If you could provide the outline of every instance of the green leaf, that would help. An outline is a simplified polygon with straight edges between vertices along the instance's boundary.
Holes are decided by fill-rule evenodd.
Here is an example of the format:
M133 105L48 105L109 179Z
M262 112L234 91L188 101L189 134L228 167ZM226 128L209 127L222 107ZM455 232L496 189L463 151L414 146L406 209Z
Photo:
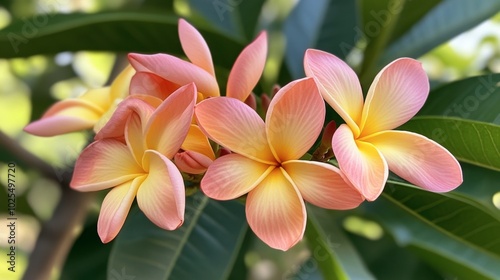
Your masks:
M40 24L34 19L15 20L11 25L0 31L0 58L25 57L37 54L54 54L65 51L94 50L99 51L155 53L161 52L179 55L183 55L177 32L177 17L173 15L139 11L134 12L105 12L90 14L58 14L40 15L38 21L46 24ZM199 28L211 49L213 58L219 65L230 68L243 46L232 40L213 31L206 31ZM225 46L219 49L215 46Z
M498 105L500 102L500 74L491 74L468 78L450 83L442 86L432 91L429 96L423 108L419 111L418 115L429 115L455 117L473 120L483 122L494 123L500 126L500 109Z
M243 42L247 42L253 39L255 35L257 22L265 0L246 1L240 0L214 0L210 1L202 0L187 0L191 9L199 16L219 30L224 33Z
M374 279L373 275L369 272L356 250L345 235L334 219L333 212L308 205L308 221L306 234L312 254L312 264L319 266L325 279Z
M355 1L346 1L338 0L328 1L324 0L318 1L306 1L304 0L299 2L285 22L284 31L287 40L286 55L286 61L291 73L293 77L298 78L304 76L303 63L304 54L307 48L318 48L332 53L343 59L350 52L358 38L356 27L357 23L357 12Z
M500 219L491 213L489 209L469 197L456 193L440 194L428 192L400 182L389 181L383 194L377 201L366 205L367 214L375 217L393 236L399 245L409 248L437 269L447 271L467 279L493 279L500 277L500 243L498 237L500 230Z
M403 126L403 129L412 131L426 136L434 140L446 148L459 160L483 167L495 170L500 171L500 126L492 124L468 120L449 117L433 116L422 116L414 118Z
M143 279L223 279L228 277L233 265L248 227L245 219L244 206L235 201L221 202L211 200L200 193L187 197L185 220L183 226L174 231L166 231L152 224L137 207L132 210L124 226L116 240L110 258L108 269L108 279L118 274L124 274Z
M385 65L396 58L405 56L417 58L457 35L473 27L496 14L500 9L500 1L492 0L478 0L474 1L464 0L444 0L436 6L429 12L405 34L387 48L384 53L380 61L379 65Z

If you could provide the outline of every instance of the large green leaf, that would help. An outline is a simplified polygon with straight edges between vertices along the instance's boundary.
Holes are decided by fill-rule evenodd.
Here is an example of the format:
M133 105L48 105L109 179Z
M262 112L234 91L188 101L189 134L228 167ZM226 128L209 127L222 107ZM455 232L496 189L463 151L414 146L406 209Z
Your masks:
M439 194L428 192L400 182L389 181L383 194L377 201L366 205L367 214L374 216L394 237L401 246L408 247L438 269L450 272L466 279L497 279L500 275L500 240L497 235L500 230L500 219L497 215L493 215L488 208L468 197L457 193Z
M328 1L324 0L318 1L311 1L301 0L293 10L287 19L284 26L284 30L287 41L286 52L286 61L291 73L293 77L298 78L304 76L303 65L303 60L304 54L307 48L318 48L332 53L344 59L354 46L357 39L357 12L355 1L348 1L336 0Z
M159 228L150 222L138 208L134 208L130 214L121 232L117 238L110 257L108 269L108 277L123 274L142 279L224 279L228 277L241 245L244 236L248 228L244 212L244 206L235 201L227 202L220 202L209 199L200 193L187 198L185 220L183 226L174 231L166 231Z
M396 58L405 56L417 58L457 35L473 27L496 14L500 9L500 1L494 0L478 0L474 1L464 0L445 0L437 5L418 22L412 26L410 30L387 48L384 53L380 62L379 66L383 66Z
M193 19L194 21L196 17L200 17L206 22L232 37L237 38L243 42L247 42L253 39L256 30L257 21L263 5L265 1L263 0L248 1L240 0L215 0L211 1L201 0L185 0L196 15Z
M500 108L498 105L500 102L500 74L489 74L480 76L468 78L450 83L442 86L432 91L429 96L423 108L419 111L418 115L431 115L453 117L463 118L478 121L492 123L500 125Z
M433 139L445 147L459 160L494 170L500 171L500 126L492 124L449 117L433 116L415 117L401 128L413 131L429 137Z
M0 57L6 58L19 57L25 57L37 54L54 54L65 51L91 50L125 52L156 53L160 52L181 55L182 51L177 33L177 17L171 14L139 11L134 12L105 12L90 14L63 14L41 15L28 19L14 21L11 25L0 31ZM214 60L219 65L230 68L244 45L212 31L207 31L201 28L200 30L211 49ZM225 46L219 49L215 46Z
M373 275L368 271L360 257L348 238L344 234L332 215L332 211L329 211L315 207L309 205L308 210L308 221L306 234L312 254L312 258L306 265L310 266L314 264L321 268L324 279L374 279ZM306 273L306 271L301 271L301 273Z

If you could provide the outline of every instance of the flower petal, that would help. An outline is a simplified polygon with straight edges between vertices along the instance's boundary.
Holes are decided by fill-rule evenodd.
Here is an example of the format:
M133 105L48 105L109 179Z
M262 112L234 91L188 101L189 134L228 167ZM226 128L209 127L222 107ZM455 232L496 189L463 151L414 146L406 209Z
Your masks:
M210 165L200 184L202 191L211 198L221 200L228 200L237 198L251 191L256 185L260 183L263 179L273 168L266 164L261 163L237 154L230 154L219 158Z
M198 30L191 25L183 19L179 19L178 27L178 31L181 44L184 52L191 62L196 65L202 68L213 76L215 77L215 73L214 69L211 55L210 51L206 42Z
M258 161L269 164L275 164L276 161L270 149L266 136L264 122L257 113L244 103L234 98L222 97L218 97L205 100L197 104L195 108L196 118L200 127L206 135L219 144L237 153Z
M23 130L34 135L47 137L83 130L92 128L99 119L103 113L100 109L86 100L76 99L67 99L56 103L49 108L40 119L29 124Z
M191 83L180 88L169 96L156 110L150 118L145 129L147 147L157 151L170 159L175 155L184 141L189 130L194 111L194 107L196 99L196 89L195 84Z
M167 158L156 151L150 150L146 150L142 164L148 167L149 173L137 192L137 198L138 206L151 221L158 226L164 229L173 230L181 226L184 220L185 196L184 182L181 174L175 165Z
M89 102L86 104L91 104L94 109L101 115L111 106L112 100L110 95L110 91L111 91L110 87L102 87L104 88L91 89L87 91L76 99L77 100ZM71 100L70 98L66 100Z
M130 95L140 94L144 94L154 96L162 100L166 99L169 95L179 88L180 86L174 83L164 79L152 73L143 72L139 72L134 75L130 83Z
M133 179L113 188L106 196L102 204L98 220L97 228L100 238L103 243L108 243L116 237L123 225L125 221L140 185L146 176L140 176L140 177Z
M186 151L175 154L174 159L175 164L179 169L180 171L192 174L200 174L204 173L213 161L214 160L200 153L192 151Z
M257 84L263 72L265 66L267 53L267 33L264 31L240 53L233 66L229 75L227 86L227 91L226 96L238 99L241 101L245 101Z
M129 93L129 90L132 77L135 73L135 70L130 64L125 67L115 79L112 83L110 89L110 98L111 102L116 99L122 99L126 97Z
M126 122L131 115L135 113L139 115L143 127L144 127L157 106L162 102L160 99L150 96L142 95L134 95L128 97L120 103L106 124L99 130L94 139L96 140L108 138L122 138L124 135Z
M298 191L288 180L282 172L281 168L275 168L257 187L248 194L246 205L246 214L249 225L257 236L272 248L279 249L285 251L292 247L302 239L305 230L306 222L306 211L304 202Z
M429 81L427 76L420 63L416 60L408 58L400 58L387 65L375 78L368 92L365 105L363 111L361 126L361 137L366 136L380 131L393 129L403 124L413 117L422 107L429 93Z
M391 171L406 180L429 191L438 192L446 192L455 189L463 182L461 166L450 152L440 145L424 136L415 133L403 131L385 131L370 137L366 140L373 144L383 155L386 160Z
M345 62L333 55L323 51L312 49L307 49L304 59L304 67L306 76L315 78L318 83L319 90L325 100L346 122L353 131L356 138L360 133L359 128L363 107L363 98L361 86L356 74Z
M364 198L351 184L342 177L341 171L337 168L329 164L319 162L295 160L282 163L283 167L305 200L317 206L324 208L342 210L352 209L360 205Z
M123 143L114 139L102 139L104 140L95 141L83 150L76 162L70 186L75 189L81 191L93 191L100 190L116 186L128 181L145 173L143 169L137 164L127 146Z
M128 55L129 60L137 72L153 73L169 81L179 85L185 85L194 82L198 90L206 96L220 96L219 87L215 77L203 69L193 64L170 55L164 54L144 55L132 53Z
M187 135L184 141L181 146L181 149L188 151L193 151L204 155L210 159L215 161L215 155L209 141L207 137L201 130L198 125L191 124Z
M141 165L143 156L147 148L144 136L144 133L139 114L133 113L127 121L125 128L125 139L127 146L134 157L137 163L137 164Z
M376 199L382 191L388 177L388 168L387 163L380 152L370 143L354 139L353 133L346 124L342 124L334 134L332 141L332 147L339 164L340 168L347 178L353 185L367 200L372 201Z
M280 89L271 102L266 117L266 132L269 140L269 144L276 158L282 162L289 160L299 159L302 156L309 150L316 140L321 132L325 117L325 107L324 102L313 79L311 78L306 78L289 83Z

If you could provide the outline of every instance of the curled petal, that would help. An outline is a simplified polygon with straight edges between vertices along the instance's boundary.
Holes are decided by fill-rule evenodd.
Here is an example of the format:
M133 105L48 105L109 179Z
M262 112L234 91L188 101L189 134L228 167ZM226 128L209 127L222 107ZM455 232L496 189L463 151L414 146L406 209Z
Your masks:
M164 54L144 55L132 53L128 57L130 62L136 70L138 72L143 72L156 74L162 78L179 85L185 85L194 82L198 90L206 96L220 96L219 87L215 77L203 69L193 64L170 55Z
M267 52L267 33L264 31L250 44L241 52L234 64L229 75L227 86L227 91L226 96L238 99L244 102L257 84L263 72L266 60Z
M183 19L179 19L178 29L180 41L184 52L191 62L196 65L202 68L213 76L215 77L215 73L212 60L211 54L207 44L200 33L191 25Z
M214 160L202 154L192 151L186 151L175 154L174 159L176 166L183 172L194 174L200 174L204 173L213 161Z
M134 95L128 97L120 103L108 121L99 131L95 136L95 140L98 140L108 138L123 138L125 129L125 126L128 119L134 113L138 115L141 121L141 126L144 127L157 106L163 101L153 96L139 95Z
M365 105L363 109L363 113L361 125L361 137L369 135L380 131L393 129L403 124L413 117L422 107L429 93L429 81L427 76L420 63L416 60L408 58L400 58L387 65L375 78L368 92Z
M34 135L47 137L83 130L92 128L99 119L103 113L99 108L84 100L78 99L70 99L58 102L49 108L42 118L27 125L23 130Z
M142 94L154 96L162 100L166 99L170 94L177 90L180 86L174 83L164 79L152 73L143 72L139 72L134 75L130 83L130 94L133 95L138 94Z
M131 180L136 177L144 174L144 170L137 164L133 156L126 145L119 141L114 139L105 139L96 141L83 150L76 162L70 186L75 189L81 191L93 191L100 190L116 186Z
M194 107L196 99L196 89L195 84L191 83L180 88L169 96L155 111L151 116L146 126L145 131L147 147L163 154L168 158L172 158L179 149L184 141L189 131L194 112Z
M195 112L198 123L207 136L222 146L228 148L234 152L264 163L275 165L276 161L270 149L266 136L264 123L257 113L244 103L233 98L222 97L206 99L195 106Z
M185 195L184 182L182 176L176 166L167 158L156 151L151 150L147 150L144 155L143 164L148 167L148 175L140 187L137 193L137 200L139 207L152 222L163 229L172 230L176 229L181 226L184 220L185 200Z
M403 131L384 131L366 139L371 143L382 153L388 164L390 170L399 176L408 181L427 190L435 192L447 192L452 190L459 186L463 181L461 168L459 163L449 151L437 143L421 135L415 133Z
M348 179L354 186L367 200L372 201L376 199L382 191L387 180L388 174L388 168L387 163L381 154L373 144L363 141L355 140L353 133L346 124L342 124L334 134L332 141L332 147L338 161L340 168Z
M246 205L246 214L249 225L258 237L271 247L285 251L293 246L302 239L306 224L306 212L304 202L298 191L288 180L281 171L281 168L275 168L257 187L248 194Z
M103 201L98 220L97 228L100 238L103 243L108 243L116 237L123 225L125 221L140 185L146 176L142 176L126 182L114 188L108 193Z
M361 86L356 74L345 62L333 55L323 51L312 49L307 49L304 59L304 67L306 76L315 78L318 84L319 89L325 100L346 122L353 131L356 138L360 133L359 128L363 107L363 98Z
M187 135L184 141L181 146L181 149L187 151L192 151L203 155L212 160L215 160L215 156L213 150L207 137L201 130L198 125L191 124Z
M290 83L281 89L272 100L266 116L266 132L269 140L269 144L276 158L282 162L297 159L304 155L312 146L318 137L322 129L325 116L325 109L324 102L318 91L316 84L312 78L304 78Z
M352 209L360 205L364 198L351 184L342 177L341 171L337 168L329 164L319 162L295 160L283 163L283 167L305 200L317 206L324 208L342 210Z
M253 160L237 154L230 154L219 158L210 165L200 184L202 191L211 198L221 200L228 200L237 198L249 192L257 186L274 167Z

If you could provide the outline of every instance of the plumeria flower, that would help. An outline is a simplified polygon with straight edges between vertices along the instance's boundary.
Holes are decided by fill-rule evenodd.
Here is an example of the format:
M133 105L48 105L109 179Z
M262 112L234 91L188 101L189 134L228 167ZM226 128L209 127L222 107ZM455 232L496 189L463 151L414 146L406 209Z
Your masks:
M28 133L39 136L53 136L73 132L94 128L96 132L103 126L109 118L119 102L128 95L130 81L135 72L131 66L127 66L117 77L109 87L94 89L89 90L78 98L65 99L56 103L49 108L40 119L29 124L23 129Z
M115 238L123 225L132 203L137 196L138 206L151 221L160 227L171 231L182 225L184 219L185 193L183 178L180 172L171 160L180 147L189 130L194 108L196 95L196 89L193 83L180 88L166 99L156 108L143 100L132 96L123 101L117 108L116 117L112 117L99 134L98 140L85 148L76 162L73 176L70 186L78 191L95 191L112 188L106 196L103 202L98 220L98 232L102 242L106 243ZM115 133L117 137L112 137Z
M130 94L148 94L163 99L184 84L194 82L199 92L198 97L198 102L209 97L220 96L219 86L217 82L211 54L207 44L200 33L186 21L180 18L178 26L179 37L183 50L190 62L181 59L171 55L165 54L144 55L135 53L129 54L129 61L137 72L132 79L130 90ZM263 32L243 50L236 60L229 75L227 86L226 96L244 101L251 96L251 92L258 82L264 69L267 53L267 33ZM207 138L201 131L195 122L191 128L182 149L175 157L175 162L181 170L188 173L197 174L203 173L215 158L214 153Z
M450 152L437 143L421 135L412 132L392 130L411 119L422 107L429 93L429 82L420 62L409 58L401 58L394 61L381 70L370 87L365 101L363 101L362 89L355 73L346 63L333 55L322 51L310 49L306 53L304 62L306 75L315 78L324 98L346 122L337 129L332 140L332 147L341 169L349 180L363 195L369 201L375 200L381 193L388 177L389 169L402 178L429 191L438 192L446 192L454 189L462 183L462 173L460 165Z
M303 238L306 222L306 211L304 200L321 207L332 209L350 209L358 206L364 200L359 192L345 182L339 169L329 164L299 159L311 148L321 131L325 116L325 106L313 79L307 78L290 83L279 91L271 102L264 122L255 111L238 99L224 97L210 98L196 105L195 114L202 130L215 142L233 151L233 153L218 158L209 167L201 182L201 189L209 197L220 200L234 199L248 193L246 204L246 214L249 225L259 238L273 248L287 250Z

